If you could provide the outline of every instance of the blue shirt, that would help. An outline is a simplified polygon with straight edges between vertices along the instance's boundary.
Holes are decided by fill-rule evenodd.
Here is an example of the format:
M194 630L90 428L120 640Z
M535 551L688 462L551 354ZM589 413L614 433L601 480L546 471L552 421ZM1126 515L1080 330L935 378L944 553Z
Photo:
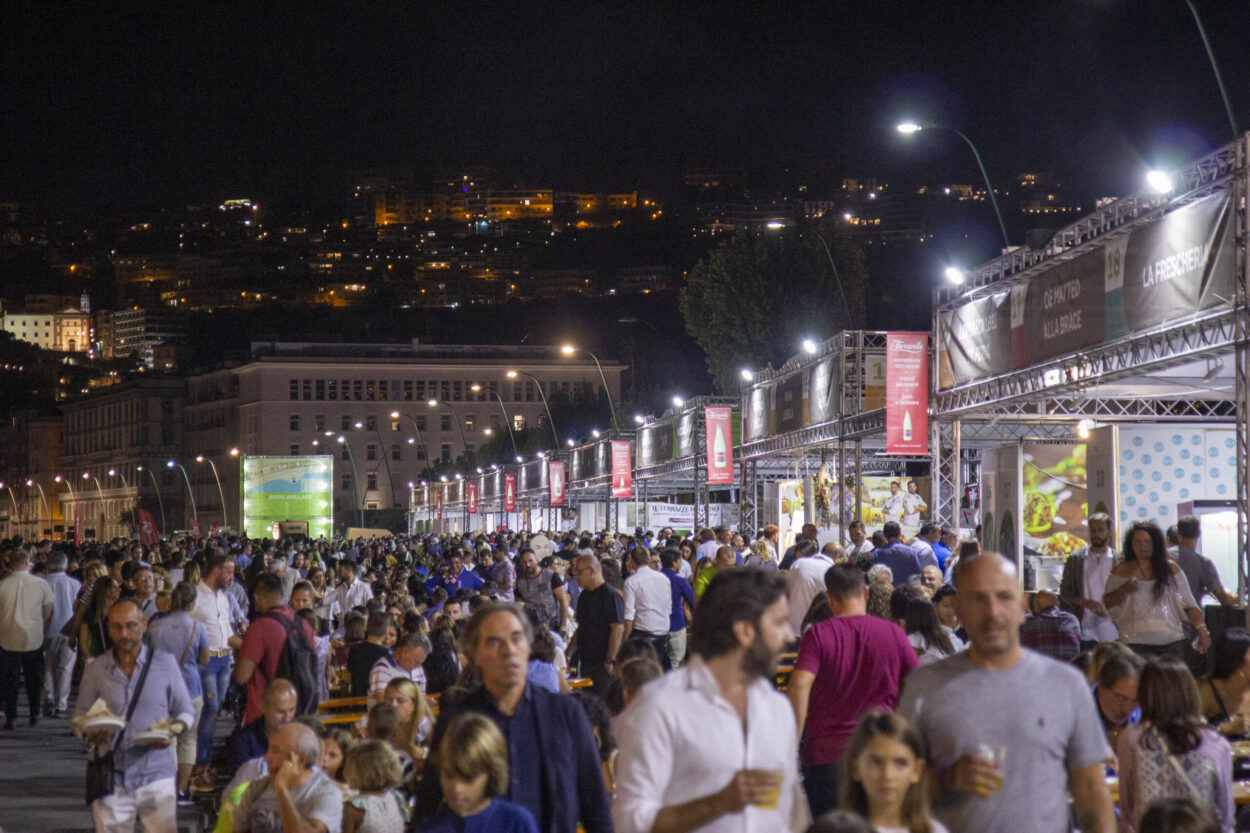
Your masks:
M75 716L83 716L99 697L103 699L113 714L124 717L145 665L150 661L152 665L128 726L122 730L122 738L111 738L116 742L115 767L123 788L132 793L139 788L176 775L174 747L157 748L133 744L127 740L130 735L147 729L162 719L179 720L192 731L195 720L192 704L175 659L163 652L151 652L147 645L141 645L137 662L129 677L116 664L113 649L89 661L84 671L75 706ZM93 757L108 751L106 745L92 750Z
M947 560L951 557L952 553L950 549L940 540L932 546L935 557L938 559L940 569L945 573Z
M531 813L522 806L499 799L492 799L486 809L472 816L460 817L444 806L433 818L423 824L419 829L423 833L539 833L539 829Z
M670 570L662 570L663 574L668 578L672 587L672 603L670 617L670 633L684 629L687 625L682 602L686 602L693 610L694 604L694 594L691 585L683 578L675 572Z
M198 658L201 650L209 650L211 646L203 623L193 620L188 612L179 610L151 620L147 632L147 643L156 651L170 654L181 666L182 676L190 698L202 696L202 686Z
M894 587L905 585L911 577L921 573L921 567L918 557L913 549L900 541L895 542L875 551L873 564L883 564L891 569Z
M538 659L531 659L528 666L526 678L529 683L536 685L554 693L559 693L560 689L559 680L559 671L553 662L544 662Z

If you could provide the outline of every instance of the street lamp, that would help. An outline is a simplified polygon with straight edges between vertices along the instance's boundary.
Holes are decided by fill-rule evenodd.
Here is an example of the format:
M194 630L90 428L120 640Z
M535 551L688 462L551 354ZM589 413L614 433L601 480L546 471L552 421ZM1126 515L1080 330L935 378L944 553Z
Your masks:
M997 203L994 190L977 149L968 136L956 129L930 122L905 122L898 125L896 130L905 135L912 135L924 129L939 130L944 130L960 137L971 149L986 185L990 201L998 221L1003 238L1005 248L1010 248L1010 243L1003 219Z
M555 443L555 448L559 447L560 443L554 422L544 390L541 382L531 374L514 370L508 370L505 375L509 378L515 378L519 375L524 375L535 383L547 414Z
M184 481L187 487L193 513L193 517L198 525L198 511L196 505L193 490L186 469L180 464L173 459L169 459L166 463L168 469L178 468L184 476Z
M854 326L847 296L828 242L822 234L813 227L808 229L821 243L834 276L842 303L844 315L846 320L846 329ZM781 229L793 224L785 221L774 221L766 224L766 228L773 230Z
M965 273L961 270L953 266L945 268L944 273L944 277L951 283L955 285L962 285L965 279Z
M129 487L124 475L124 473L120 472L114 468L110 468L107 472L108 476L113 477L120 477L123 484L123 488L128 489Z
M609 387L599 359L594 353L588 350L581 350L593 359L600 375L608 399L610 412L614 428L619 432L620 429L611 395L610 387ZM579 350L570 344L566 344L561 347L561 351L564 355L571 356L577 353Z
M0 488L6 489L9 493L13 507L13 518L15 522L18 513L18 506L14 495L11 488L4 482L0 480Z
M645 417L640 414L634 414L634 420L635 424L640 426L645 424Z
M441 403L450 409L456 421L456 424L462 445L462 452L466 457L467 460L468 447L460 417L457 410L453 404L444 400L429 399L427 404L431 407L438 407Z
M158 505L161 517L161 530L162 536L164 528L167 524L163 507L163 501L160 490L159 484L150 468L146 470L153 484L158 501ZM144 465L136 465L136 471L145 471Z
M520 456L518 451L508 413L500 395L496 389L492 388L489 391L499 403L504 419L505 426L508 432L514 452L514 455L520 463ZM469 387L472 392L481 392L483 388L481 384L475 383ZM490 428L484 430L488 435L492 433Z
M750 370L746 368L742 368L740 372L741 377L743 381L750 382L754 381L754 373Z
M101 508L100 510L102 522L102 532L107 532L107 517L105 513L103 491L99 480L88 471L84 471L83 476L83 480L93 480L97 487L98 496L101 503Z
M201 454L194 457L197 463L208 463L212 471L219 491L219 497L221 501L222 519L222 529L228 527L226 504L224 497L224 493L217 469L213 461Z
M406 417L411 421L417 436L415 441L421 443L424 450L427 467L430 465L430 455L428 443L423 437L415 416L408 414L404 414L397 410L395 410L390 413L392 419L399 419ZM413 438L408 438L408 444L414 444Z
M1173 183L1171 178L1166 172L1156 169L1148 172L1146 176L1147 183L1153 191L1162 194L1170 193L1173 189Z
M810 355L814 355L817 351L818 345L813 339L804 339L801 344L803 351Z
M680 396L674 396L672 399L672 403L675 408L679 409L684 408L685 400Z
M38 490L44 509L49 519L49 527L52 527L52 514L46 500L46 496L40 483L36 482L33 478L27 478L26 483L27 487L35 486Z
M360 527L364 528L363 509L358 471L350 444L343 435L337 435L337 442L343 445L347 452L353 473L353 479L357 501L358 516Z

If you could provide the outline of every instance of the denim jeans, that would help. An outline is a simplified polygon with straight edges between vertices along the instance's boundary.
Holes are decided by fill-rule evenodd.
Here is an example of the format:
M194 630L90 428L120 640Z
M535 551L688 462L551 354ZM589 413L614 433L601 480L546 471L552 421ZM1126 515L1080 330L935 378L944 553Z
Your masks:
M230 682L230 658L225 656L210 658L208 663L200 669L203 692L203 706L197 731L196 765L205 765L211 763L216 721L221 702L227 693Z

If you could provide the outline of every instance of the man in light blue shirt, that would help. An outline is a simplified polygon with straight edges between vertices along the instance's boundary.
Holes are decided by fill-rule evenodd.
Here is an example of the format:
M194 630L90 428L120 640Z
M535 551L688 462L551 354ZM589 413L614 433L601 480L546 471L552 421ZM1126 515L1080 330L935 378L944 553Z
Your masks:
M98 699L103 699L111 713L124 718L137 694L134 711L120 738L108 730L80 733L92 745L90 756L97 757L114 747L115 778L113 793L91 803L96 831L134 831L138 822L146 833L176 833L175 777L176 767L172 739L194 723L193 707L176 659L164 652L151 652L142 640L147 625L136 602L124 598L113 605L108 614L108 630L115 647L91 661L84 670L74 714L82 717ZM165 720L172 738L147 745L131 742L131 737ZM148 663L150 667L140 692L137 685Z
M45 674L44 697L44 717L62 716L67 712L72 673L78 653L61 631L73 615L74 604L82 584L65 573L68 558L64 552L57 551L50 554L46 562L49 573L44 578L52 590L54 601L52 618L45 624L44 640Z

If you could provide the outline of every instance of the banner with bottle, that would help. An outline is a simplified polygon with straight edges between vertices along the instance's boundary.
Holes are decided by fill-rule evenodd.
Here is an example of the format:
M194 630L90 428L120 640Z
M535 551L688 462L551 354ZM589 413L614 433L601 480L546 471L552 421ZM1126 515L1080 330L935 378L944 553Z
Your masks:
M139 531L140 543L144 546L153 546L157 544L159 540L159 534L156 522L154 516L147 510L141 508L138 512L140 533Z
M509 473L505 475L504 490L504 510L507 512L512 512L516 510L516 474Z
M198 517L192 517L190 524L190 530L194 539L198 540L201 536L201 529L198 521Z
M627 440L621 441L612 441L611 455L612 471L612 498L632 498L632 442Z
M707 406L705 410L705 420L707 479L708 485L732 485L734 481L732 408L726 406Z
M1199 199L1127 234L1116 237L1080 256L1043 267L1029 280L1011 287L980 294L939 315L939 388L945 388L993 375L1023 369L1200 312L1231 305L1235 290L1235 260L1231 198L1226 192Z
M928 453L927 420L928 394L928 332L891 332L886 334L886 453L890 455L923 456Z
M477 514L478 508L478 487L476 482L469 482L467 489L467 511L469 515Z
M445 500L445 485L441 488L436 489L435 496L436 518L441 521L443 518L443 508Z
M547 465L550 507L563 507L565 503L565 465L563 461L547 461Z

